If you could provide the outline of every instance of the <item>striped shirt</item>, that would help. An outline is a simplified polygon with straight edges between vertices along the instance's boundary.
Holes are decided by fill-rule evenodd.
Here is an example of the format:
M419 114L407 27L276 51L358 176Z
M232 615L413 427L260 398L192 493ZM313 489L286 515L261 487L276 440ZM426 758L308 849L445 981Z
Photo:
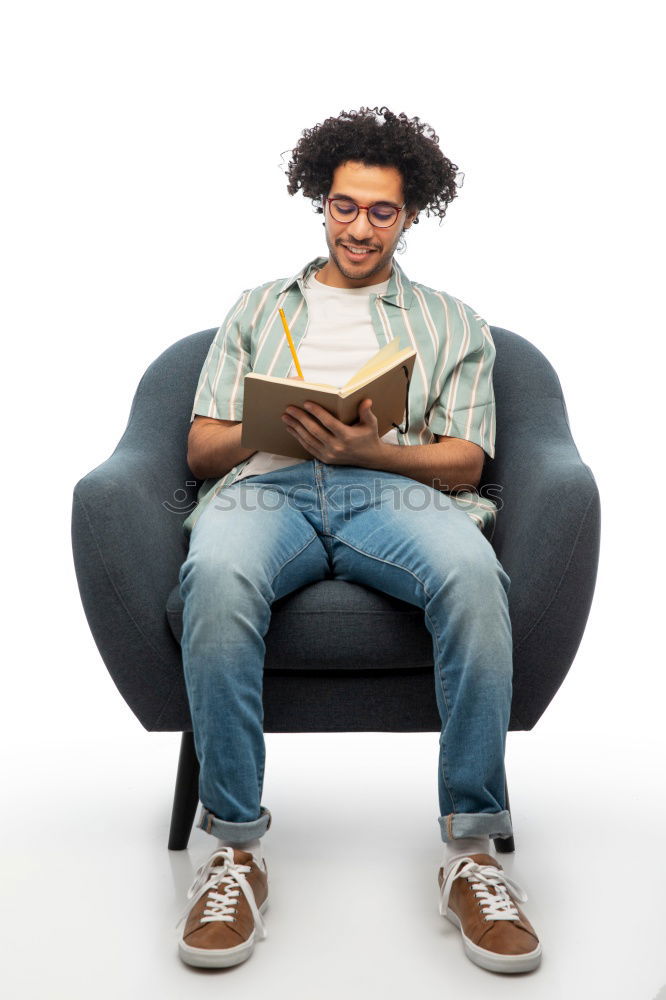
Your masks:
M412 347L417 351L408 394L409 425L406 433L397 432L398 446L432 444L436 436L461 438L478 444L493 459L495 451L495 404L492 375L496 349L487 324L475 311L457 298L409 280L395 258L386 293L368 296L372 321L379 349L397 336L400 348ZM291 278L272 281L244 291L233 305L213 339L198 381L191 416L200 415L223 420L242 421L244 377L250 371L286 378L293 361L278 310L284 309L296 351L306 334L308 319L304 282L328 260L318 256ZM494 531L497 506L474 490L462 490L450 498L453 505L465 511L490 539ZM207 478L199 488L197 504L184 521L183 529L187 537L212 497L233 481L237 473L248 463L249 457L219 478Z

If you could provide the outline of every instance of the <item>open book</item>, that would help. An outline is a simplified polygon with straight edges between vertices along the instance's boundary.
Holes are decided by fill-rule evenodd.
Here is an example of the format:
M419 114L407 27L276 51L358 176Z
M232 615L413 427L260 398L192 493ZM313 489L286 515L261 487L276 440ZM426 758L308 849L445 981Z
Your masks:
M406 413L408 390L416 355L413 347L400 349L398 338L394 338L380 350L341 387L325 384L270 376L251 372L244 377L244 394L241 443L243 447L276 454L308 459L313 457L286 428L281 419L287 407L293 405L303 408L304 401L316 402L348 426L358 421L358 405L365 398L372 398L372 409L378 421L378 435L382 438L394 425L401 425Z

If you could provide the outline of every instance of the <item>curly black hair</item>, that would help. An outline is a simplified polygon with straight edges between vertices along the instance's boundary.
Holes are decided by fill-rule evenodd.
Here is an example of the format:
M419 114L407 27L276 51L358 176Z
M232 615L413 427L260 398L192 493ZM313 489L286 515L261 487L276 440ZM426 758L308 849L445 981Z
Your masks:
M324 212L322 200L329 192L335 168L348 161L362 162L367 166L392 166L399 170L403 179L403 195L408 211L425 209L428 217L431 213L443 219L449 204L457 195L456 177L459 168L445 157L438 145L439 139L432 128L417 117L410 119L403 113L396 115L387 108L373 108L361 107L359 111L342 111L337 118L327 118L324 122L302 132L302 137L291 152L292 156L286 171L289 181L287 189L290 196L302 189L304 196L312 199L319 214Z

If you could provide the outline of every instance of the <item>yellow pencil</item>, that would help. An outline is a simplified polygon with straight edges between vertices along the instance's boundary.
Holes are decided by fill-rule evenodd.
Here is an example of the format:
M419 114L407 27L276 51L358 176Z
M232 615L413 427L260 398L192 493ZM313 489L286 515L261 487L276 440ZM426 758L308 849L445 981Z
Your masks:
M280 307L279 311L288 343L293 359L295 367L299 377L303 379L303 374L298 360L291 334L289 329L283 309Z

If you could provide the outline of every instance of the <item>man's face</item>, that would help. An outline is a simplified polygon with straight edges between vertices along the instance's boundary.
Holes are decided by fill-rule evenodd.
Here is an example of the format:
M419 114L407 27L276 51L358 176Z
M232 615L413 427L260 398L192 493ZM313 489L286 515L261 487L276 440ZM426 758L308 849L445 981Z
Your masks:
M386 281L391 273L393 255L403 230L409 228L419 211L407 212L406 208L402 209L393 225L388 228L373 226L366 211L360 211L352 222L339 222L331 216L329 203L325 203L325 222L329 261L318 273L318 279L331 286L343 288L361 287ZM343 196L362 206L371 206L378 202L386 202L399 207L403 204L402 175L395 167L369 167L362 163L350 161L336 167L328 197ZM368 252L360 256L353 255L346 247L366 248Z

